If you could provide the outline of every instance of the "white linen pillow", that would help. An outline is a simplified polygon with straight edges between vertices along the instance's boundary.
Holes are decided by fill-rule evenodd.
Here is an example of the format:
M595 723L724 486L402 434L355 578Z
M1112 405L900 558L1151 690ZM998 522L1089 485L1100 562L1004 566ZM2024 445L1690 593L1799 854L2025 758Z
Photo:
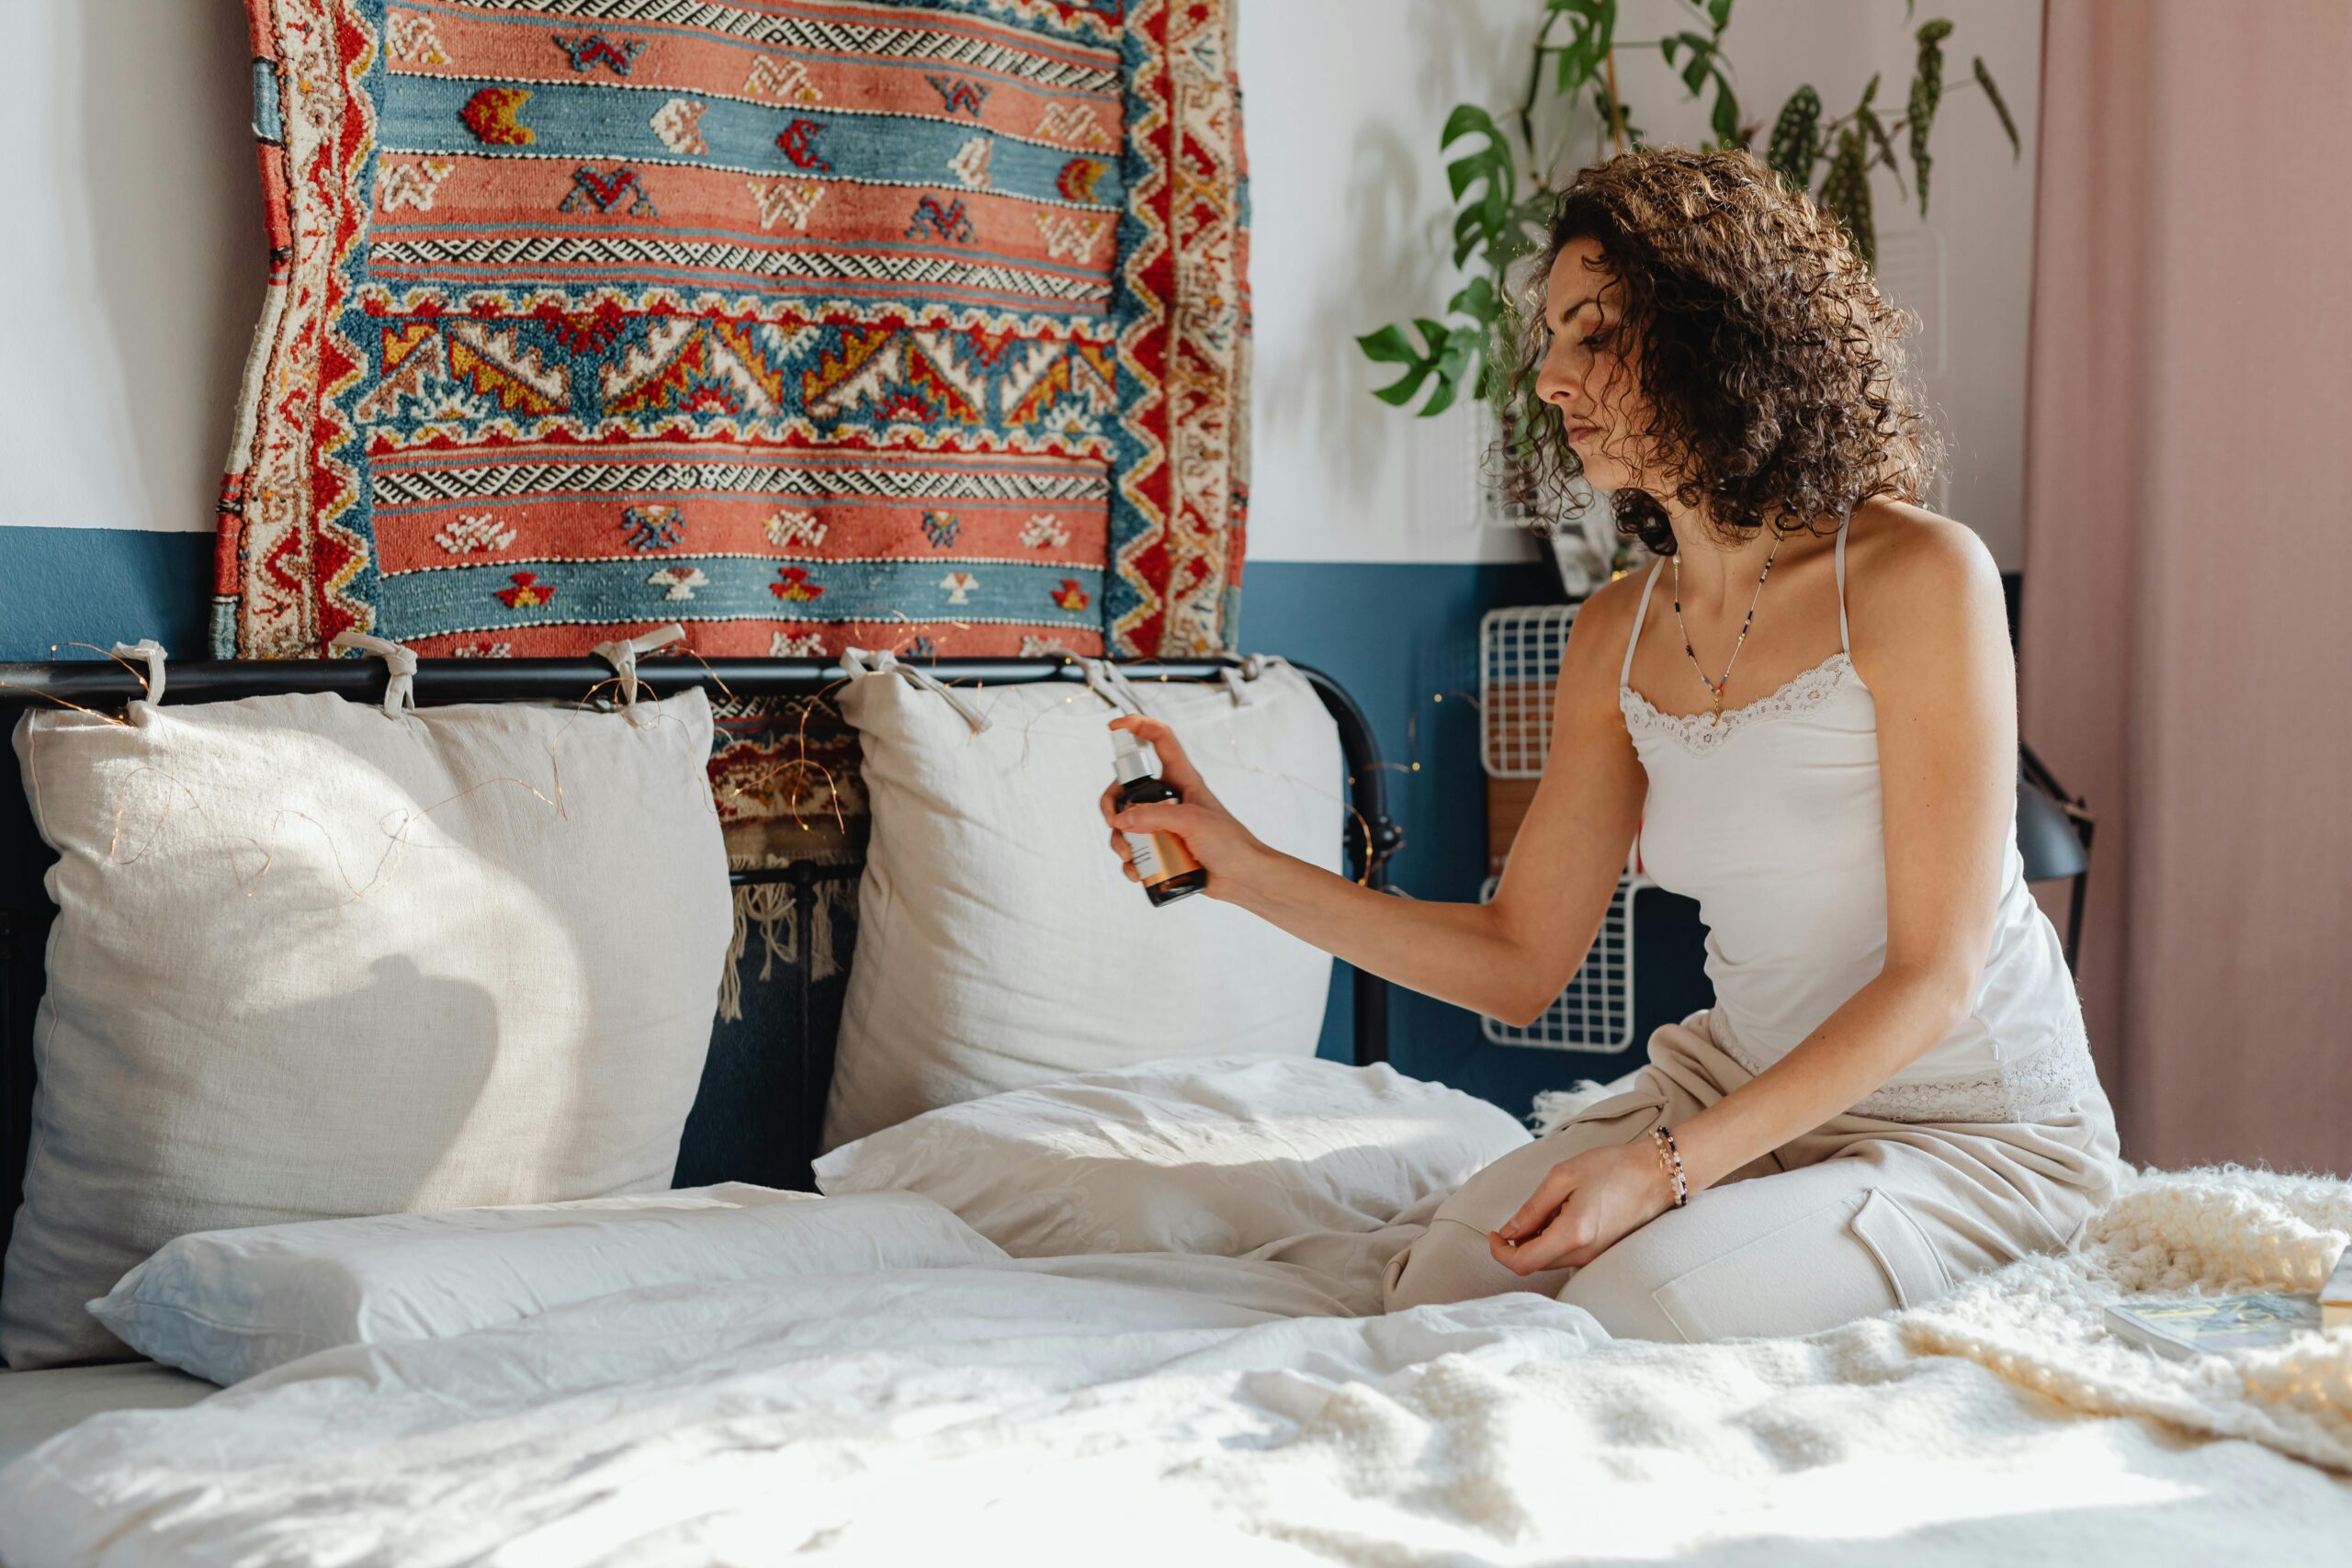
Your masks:
M1529 1129L1498 1106L1444 1086L1410 1078L1385 1064L1358 1067L1314 1058L1225 1057L1170 1060L1083 1075L933 1111L826 1154L814 1166L819 1189L834 1195L904 1190L933 1198L1016 1258L1148 1250L1240 1256L1301 1234L1377 1230L1432 1192L1451 1192L1478 1169L1529 1141Z
M134 1350L224 1386L322 1348L467 1333L624 1289L1003 1261L1006 1255L934 1201L909 1193L836 1199L730 1183L709 1187L580 1201L324 1221L182 1235L134 1269L88 1310Z
M948 699L889 669L854 676L839 701L859 735L873 828L859 892L858 931L820 1147L830 1149L933 1108L1080 1072L1173 1056L1247 1053L1313 1056L1319 1036L1331 973L1329 955L1238 908L1199 895L1155 908L1112 855L1097 799L1114 777L1108 721L1122 710L1090 688L1057 682L958 692L988 722L978 733ZM1266 843L1329 870L1341 866L1345 767L1335 725L1306 679L1273 661L1236 690L1188 682L1140 682L1139 705L1170 723L1218 797Z
M127 723L74 712L28 714L14 735L37 827L61 857L46 884L58 908L38 1020L31 1153L0 1294L0 1355L17 1370L129 1354L84 1308L135 1264L181 1234L311 1219L585 1198L667 1187L707 1053L732 918L724 847L706 774L713 725L704 695L691 691L620 714L563 705L475 705L395 712L317 693L187 705L132 704Z

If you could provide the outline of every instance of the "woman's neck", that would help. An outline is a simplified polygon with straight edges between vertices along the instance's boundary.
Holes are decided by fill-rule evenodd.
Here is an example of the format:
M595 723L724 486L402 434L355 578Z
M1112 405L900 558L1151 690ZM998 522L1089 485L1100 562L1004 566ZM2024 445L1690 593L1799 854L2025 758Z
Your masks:
M1717 611L1735 599L1744 610L1770 558L1777 570L1815 547L1829 546L1830 539L1800 527L1784 539L1771 526L1761 527L1743 541L1728 540L1718 531L1711 515L1700 509L1681 510L1669 505L1667 510L1679 557L1680 596L1686 609L1703 614Z

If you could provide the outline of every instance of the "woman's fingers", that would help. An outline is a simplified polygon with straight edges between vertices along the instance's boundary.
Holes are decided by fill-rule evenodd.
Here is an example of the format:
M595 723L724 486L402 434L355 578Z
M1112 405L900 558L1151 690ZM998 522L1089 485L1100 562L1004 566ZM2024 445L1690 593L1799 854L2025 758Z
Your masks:
M1188 803L1166 802L1147 802L1114 814L1111 819L1114 829L1119 831L1142 833L1163 832L1184 837L1202 823L1203 811Z
M1128 847L1120 834L1114 830L1108 837L1109 847L1120 862L1123 873L1129 881L1136 881L1139 879L1131 859Z
M1591 1218L1576 1201L1581 1166L1574 1156L1554 1166L1518 1211L1488 1235L1490 1254L1505 1267L1521 1275L1573 1264L1572 1254L1582 1254L1594 1239Z
M1572 1195L1543 1230L1514 1246L1507 1246L1498 1232L1489 1236L1490 1252L1507 1268L1522 1276L1554 1269L1584 1266L1600 1252L1592 1219Z
M1161 720L1140 715L1122 715L1110 721L1110 728L1128 729L1151 745L1159 757L1163 776L1188 796L1207 787L1170 726Z
M1496 1230L1505 1240L1517 1241L1534 1235L1552 1221L1553 1216L1576 1186L1576 1163L1573 1158L1555 1163L1546 1173L1532 1194Z

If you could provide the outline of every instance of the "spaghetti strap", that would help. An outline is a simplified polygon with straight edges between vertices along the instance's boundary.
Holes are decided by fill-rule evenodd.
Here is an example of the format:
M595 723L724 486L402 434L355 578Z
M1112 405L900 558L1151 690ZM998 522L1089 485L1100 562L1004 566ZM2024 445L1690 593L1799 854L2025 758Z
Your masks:
M1834 548L1834 566L1839 605L1841 650L1850 656L1850 645L1847 613L1845 556L1847 536L1850 525L1849 517L1839 525Z
M1656 560L1645 582L1632 631L1629 635L1620 679L1621 687L1629 686L1631 665L1640 633L1645 621L1646 610L1659 573L1666 563L1664 556Z

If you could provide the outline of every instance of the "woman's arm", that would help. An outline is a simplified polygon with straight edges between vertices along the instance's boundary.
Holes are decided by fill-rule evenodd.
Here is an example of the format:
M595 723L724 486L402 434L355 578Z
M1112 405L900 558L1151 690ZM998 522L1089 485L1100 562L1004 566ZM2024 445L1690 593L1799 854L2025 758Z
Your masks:
M1888 942L1883 968L1780 1062L1673 1130L1690 1189L1694 1192L1845 1111L1941 1040L1966 1013L1991 941L2016 786L2017 727L2014 674L1998 572L1977 536L1958 523L1925 518L1885 532L1867 557L1869 592L1849 608L1858 668L1876 699L1887 884ZM1672 1202L1662 1163L1646 1141L1565 1160L1489 1243L1496 1257L1519 1272L1582 1265Z
M1163 724L1132 716L1113 721L1153 741L1168 776L1187 797L1182 805L1147 805L1113 816L1114 798L1106 792L1103 807L1115 830L1173 832L1210 871L1207 893L1238 905L1363 970L1484 1014L1522 1023L1541 1013L1572 976L1596 933L1626 858L1646 784L1617 711L1618 660L1631 616L1620 583L1591 599L1573 621L1556 688L1551 755L1493 900L1486 905L1427 902L1376 892L1263 845L1216 802ZM1112 848L1125 855L1114 829Z

